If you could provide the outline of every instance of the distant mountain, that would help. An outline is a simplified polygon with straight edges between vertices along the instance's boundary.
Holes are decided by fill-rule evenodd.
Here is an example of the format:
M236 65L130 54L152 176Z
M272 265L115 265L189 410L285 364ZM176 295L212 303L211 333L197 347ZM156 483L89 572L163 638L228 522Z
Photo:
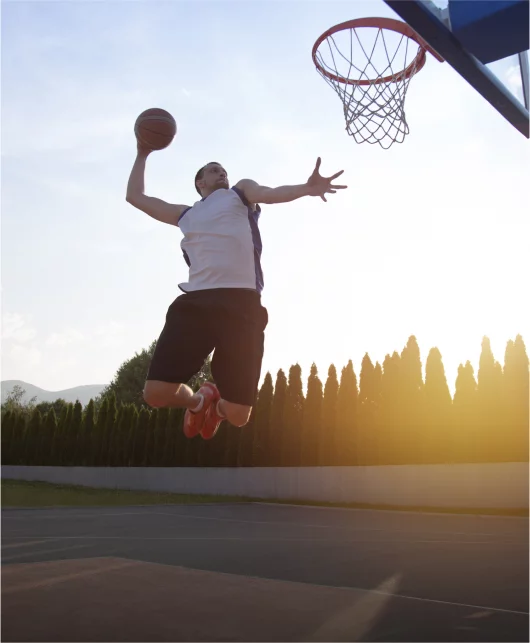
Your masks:
M75 403L78 399L83 406L88 404L90 400L100 394L106 385L88 385L75 387L54 392L45 390L26 382L18 380L7 380L1 382L1 402L4 403L8 395L16 385L20 386L26 393L22 401L27 401L36 396L37 403L46 401L51 403L59 398L63 399L69 403Z

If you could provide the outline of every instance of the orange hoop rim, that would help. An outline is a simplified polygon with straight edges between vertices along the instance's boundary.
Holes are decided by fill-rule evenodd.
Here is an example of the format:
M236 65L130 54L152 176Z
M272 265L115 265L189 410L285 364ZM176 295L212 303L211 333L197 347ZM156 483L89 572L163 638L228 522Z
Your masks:
M438 61L443 62L443 58L431 47L406 23L391 18L369 17L350 20L331 27L316 40L312 50L313 61L319 72L329 79L343 84L363 86L393 82L410 78L422 69L425 64L427 51L433 55ZM394 31L403 35L417 43L420 48L418 53L409 65L403 70L394 74L372 80L351 79L331 73L321 66L316 57L319 46L330 36L340 31L357 28L375 28Z

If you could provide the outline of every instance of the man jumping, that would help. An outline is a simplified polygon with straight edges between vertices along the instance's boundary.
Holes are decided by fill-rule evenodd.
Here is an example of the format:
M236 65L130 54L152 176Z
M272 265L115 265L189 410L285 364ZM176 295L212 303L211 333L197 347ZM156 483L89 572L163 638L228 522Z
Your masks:
M159 221L179 227L184 236L180 246L189 268L189 281L178 285L183 292L169 307L165 324L152 357L143 394L145 402L152 407L186 408L183 433L190 438L200 434L205 439L212 439L224 418L239 428L248 422L257 393L264 348L264 331L268 322L268 313L261 303L261 293L264 284L260 260L262 247L258 224L262 204L286 203L305 196L319 196L326 202L326 196L348 186L331 184L343 171L326 178L319 174L321 159L317 160L314 170L305 184L273 188L262 186L250 179L243 179L230 189L226 170L217 162L209 162L196 173L195 186L201 198L192 206L172 204L144 194L144 176L147 157L152 152L138 144L138 152L128 181L126 201ZM213 350L211 369L216 384L205 382L195 394L186 384L199 370Z

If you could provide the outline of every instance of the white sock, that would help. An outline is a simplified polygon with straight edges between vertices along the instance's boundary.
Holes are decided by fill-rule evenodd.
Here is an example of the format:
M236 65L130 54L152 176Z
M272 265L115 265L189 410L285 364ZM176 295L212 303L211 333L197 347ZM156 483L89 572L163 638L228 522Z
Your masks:
M188 409L191 411L189 412L195 413L199 412L202 408L204 404L204 398L202 395L198 394L197 394L200 398L200 402L198 403L196 407Z
M226 419L226 416L222 413L220 409L220 405L221 399L219 399L216 406L216 411L218 416L222 418Z

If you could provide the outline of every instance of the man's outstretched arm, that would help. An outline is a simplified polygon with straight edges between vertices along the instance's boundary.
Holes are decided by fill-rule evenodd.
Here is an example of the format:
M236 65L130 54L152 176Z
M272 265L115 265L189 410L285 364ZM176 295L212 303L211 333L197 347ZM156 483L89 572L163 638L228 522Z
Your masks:
M305 184L295 185L289 185L272 188L260 185L254 181L249 179L244 179L238 182L235 187L241 189L247 199L251 203L257 203L272 204L289 202L305 196L320 196L323 201L327 201L325 195L336 193L336 190L348 188L344 185L334 185L332 181L342 174L343 170L329 177L322 177L319 172L321 161L319 157L313 172Z
M182 213L189 206L176 204L171 204L157 198L148 196L144 193L144 179L146 160L151 151L138 145L138 150L137 157L134 163L127 186L126 199L130 204L139 209L158 221L172 225L178 225L178 221Z

